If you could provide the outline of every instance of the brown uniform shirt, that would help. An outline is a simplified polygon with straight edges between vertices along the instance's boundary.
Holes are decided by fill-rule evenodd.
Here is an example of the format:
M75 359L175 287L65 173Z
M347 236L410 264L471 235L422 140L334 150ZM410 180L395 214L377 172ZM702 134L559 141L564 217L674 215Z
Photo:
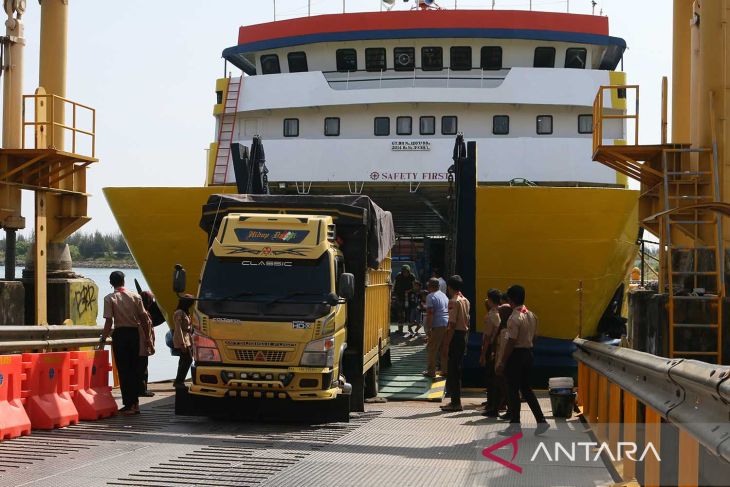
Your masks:
M537 331L537 317L524 306L517 306L513 311L507 323L507 337L515 340L514 348L532 348L535 335Z
M449 318L448 327L456 331L468 331L470 320L469 310L470 312L470 304L467 298L465 298L460 292L453 298L449 302L448 312Z
M173 345L175 349L182 350L187 350L192 346L192 342L190 334L191 332L191 320L185 311L178 309L173 315L174 330L173 337Z
M141 297L136 293L129 291L124 288L117 288L114 292L104 297L104 305L103 318L113 318L113 326L116 328L122 328L126 327L133 328L137 328L147 322L147 316Z
M488 346L493 343L496 337L500 324L500 318L498 309L495 307L489 310L485 318L485 322L484 337L485 345Z

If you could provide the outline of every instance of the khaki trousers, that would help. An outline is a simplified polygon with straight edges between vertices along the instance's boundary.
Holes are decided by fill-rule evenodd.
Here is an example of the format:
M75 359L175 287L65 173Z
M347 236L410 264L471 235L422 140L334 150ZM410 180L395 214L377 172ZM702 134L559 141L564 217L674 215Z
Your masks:
M443 345L446 334L447 327L436 327L431 330L427 346L428 361L427 370L429 374L434 375L436 371L436 367L437 359L439 359L442 373L446 374L448 366L448 350Z

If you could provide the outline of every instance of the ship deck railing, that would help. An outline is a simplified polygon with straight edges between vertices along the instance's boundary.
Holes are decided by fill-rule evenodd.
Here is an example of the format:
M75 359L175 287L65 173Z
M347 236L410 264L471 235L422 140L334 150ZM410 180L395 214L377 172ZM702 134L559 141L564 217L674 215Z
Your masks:
M408 70L401 70L389 69L377 71L367 70L339 71L323 71L324 76L331 88L339 90L385 88L415 87L462 88L494 88L500 86L510 72L509 68L497 70L490 70L479 68L473 68L469 70L455 70L447 67L440 70L426 70L419 68Z

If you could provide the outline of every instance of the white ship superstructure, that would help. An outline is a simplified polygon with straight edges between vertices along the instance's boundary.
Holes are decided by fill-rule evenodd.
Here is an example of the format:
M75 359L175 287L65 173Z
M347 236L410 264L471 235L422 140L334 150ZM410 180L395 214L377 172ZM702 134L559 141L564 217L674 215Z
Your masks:
M441 10L323 15L240 28L239 45L224 51L224 58L244 71L241 81L232 78L230 91L221 85L217 133L220 139L212 148L208 184L232 183L234 178L227 146L231 142L249 143L254 134L264 138L271 182L298 183L301 187L324 182L348 182L357 187L387 182L444 182L456 133L479 143L478 182L497 184L523 178L542 185L613 185L625 183L611 169L591 161L592 107L598 87L623 82L623 73L615 72L625 47L624 40L608 36L608 21L605 17L537 12L474 10ZM625 139L622 120L605 126L602 134L611 141ZM625 110L625 98L612 100L617 110Z

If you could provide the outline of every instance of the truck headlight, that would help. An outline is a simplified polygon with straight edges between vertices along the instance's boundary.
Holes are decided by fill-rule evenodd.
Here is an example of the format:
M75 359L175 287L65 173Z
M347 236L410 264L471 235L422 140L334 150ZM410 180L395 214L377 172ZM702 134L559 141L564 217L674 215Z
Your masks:
M334 337L328 337L309 342L305 347L300 364L301 366L312 367L323 367L332 368L334 365L334 351L335 341Z
M215 341L208 337L197 333L193 333L193 343L194 357L196 362L221 362L221 357Z

